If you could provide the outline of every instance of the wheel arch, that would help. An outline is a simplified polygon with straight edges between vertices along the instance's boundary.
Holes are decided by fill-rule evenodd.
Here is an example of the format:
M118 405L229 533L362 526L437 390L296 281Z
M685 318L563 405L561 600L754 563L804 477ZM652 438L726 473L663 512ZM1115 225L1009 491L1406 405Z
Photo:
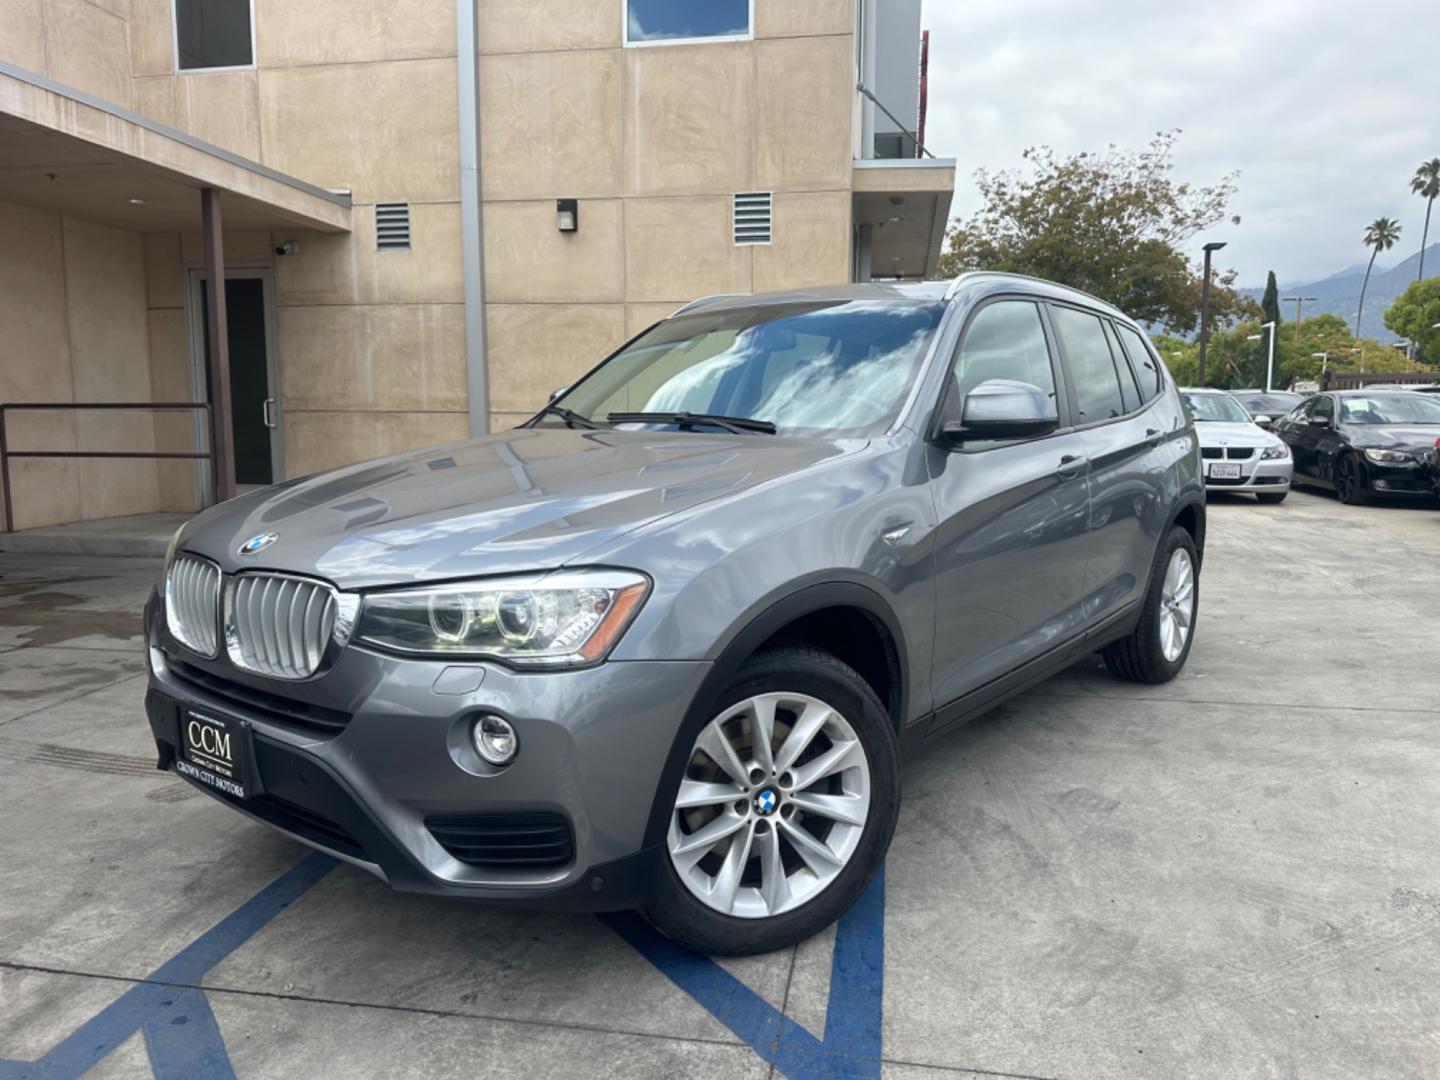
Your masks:
M809 583L742 616L720 650L702 684L690 702L675 734L657 785L645 833L645 847L663 843L669 820L671 795L677 787L692 746L702 727L712 718L714 703L746 660L772 642L814 639L806 635L791 635L786 632L824 613L842 610L865 619L886 651L885 664L890 673L889 693L879 695L899 735L904 720L910 691L906 679L907 650L899 621L886 599L878 591L860 582L827 580Z

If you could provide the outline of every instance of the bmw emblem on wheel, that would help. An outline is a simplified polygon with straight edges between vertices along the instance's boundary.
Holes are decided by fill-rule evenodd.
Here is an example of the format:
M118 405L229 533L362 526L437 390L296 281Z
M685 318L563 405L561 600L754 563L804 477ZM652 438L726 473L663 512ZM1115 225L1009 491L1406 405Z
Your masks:
M238 554L245 556L255 555L271 546L278 538L278 533L268 532L251 537L238 548Z
M766 788L756 794L753 805L756 813L762 816L768 816L773 813L779 801L776 794L772 789Z

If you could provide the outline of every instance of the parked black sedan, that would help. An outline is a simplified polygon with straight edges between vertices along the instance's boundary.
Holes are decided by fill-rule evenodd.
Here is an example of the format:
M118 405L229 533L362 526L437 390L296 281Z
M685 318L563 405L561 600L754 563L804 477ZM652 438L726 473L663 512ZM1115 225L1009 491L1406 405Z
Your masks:
M1240 389L1230 391L1231 396L1239 402L1253 421L1266 430L1274 431L1274 424L1289 413L1304 400L1303 395L1283 390Z
M1380 391L1363 389L1316 394L1301 404L1275 425L1275 433L1289 445L1294 461L1293 483L1317 485L1335 490L1341 501L1352 505L1366 502L1376 495L1439 495L1430 466L1440 434L1440 398L1408 391Z

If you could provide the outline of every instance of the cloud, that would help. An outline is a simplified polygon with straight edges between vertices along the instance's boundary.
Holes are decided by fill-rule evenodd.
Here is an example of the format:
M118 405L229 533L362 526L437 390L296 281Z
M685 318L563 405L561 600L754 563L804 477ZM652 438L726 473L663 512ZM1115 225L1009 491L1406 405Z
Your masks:
M1440 7L1414 0L1377 0L1363 5L1335 0L1216 0L1204 5L1155 4L1152 0L925 0L923 24L931 33L927 146L958 161L954 214L967 214L979 205L971 178L976 168L1015 168L1025 146L1048 142L1062 152L1102 149L1110 143L1139 149L1156 131L1183 128L1176 158L1178 176L1205 185L1238 168L1240 192L1232 204L1243 225L1217 227L1214 237L1229 240L1225 262L1239 271L1242 283L1262 283L1269 268L1284 281L1307 281L1364 260L1363 227L1381 214L1399 218L1406 229L1400 259L1418 249L1425 204L1407 189L1418 162L1440 154L1440 109L1436 106L1433 74L1440 31Z

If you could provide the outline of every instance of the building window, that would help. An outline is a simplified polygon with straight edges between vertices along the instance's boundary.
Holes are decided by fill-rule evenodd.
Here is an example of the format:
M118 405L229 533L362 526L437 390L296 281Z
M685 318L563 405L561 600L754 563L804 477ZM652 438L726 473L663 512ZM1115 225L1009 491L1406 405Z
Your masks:
M174 0L175 55L177 71L245 68L254 67L254 49L252 0Z
M722 39L747 39L752 35L753 0L626 0L625 43L629 45L647 45Z

